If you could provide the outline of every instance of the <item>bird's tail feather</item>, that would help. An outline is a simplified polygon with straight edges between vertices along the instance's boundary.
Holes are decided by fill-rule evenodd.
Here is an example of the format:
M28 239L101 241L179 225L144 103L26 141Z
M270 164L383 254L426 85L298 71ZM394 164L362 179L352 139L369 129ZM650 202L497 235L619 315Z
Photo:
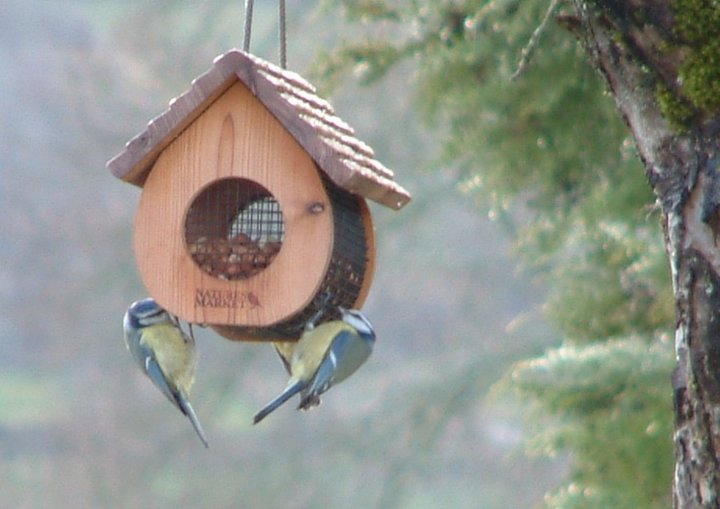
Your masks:
M178 400L180 407L182 411L190 420L198 436L206 448L209 448L207 437L191 405L187 399L183 397L179 397Z
M301 391L305 385L302 381L298 381L290 385L278 396L270 402L259 412L253 417L253 425L258 423L297 393Z

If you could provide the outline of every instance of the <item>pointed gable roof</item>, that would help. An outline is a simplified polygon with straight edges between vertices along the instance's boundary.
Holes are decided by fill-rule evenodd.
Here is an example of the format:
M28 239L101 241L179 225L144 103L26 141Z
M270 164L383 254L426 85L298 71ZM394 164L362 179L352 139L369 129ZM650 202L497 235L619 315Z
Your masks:
M195 79L188 90L171 101L167 110L149 122L146 128L127 143L125 149L108 162L107 166L116 177L138 186L142 186L150 170L162 151L211 104L239 79L291 134L315 161L319 168L338 186L393 209L399 209L411 200L410 194L394 181L393 173L374 158L374 152L369 146L355 137L354 130L336 115L330 103L317 96L315 87L298 75L245 52L233 49L217 57L208 71Z

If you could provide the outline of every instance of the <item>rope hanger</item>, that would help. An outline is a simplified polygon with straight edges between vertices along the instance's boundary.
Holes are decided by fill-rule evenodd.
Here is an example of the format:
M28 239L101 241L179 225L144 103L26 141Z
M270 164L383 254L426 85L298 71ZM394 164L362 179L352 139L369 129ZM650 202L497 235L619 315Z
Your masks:
M279 34L279 57L280 65L284 70L287 66L286 23L286 4L285 0L278 0ZM243 51L249 52L253 17L254 0L245 0L245 17L244 32Z

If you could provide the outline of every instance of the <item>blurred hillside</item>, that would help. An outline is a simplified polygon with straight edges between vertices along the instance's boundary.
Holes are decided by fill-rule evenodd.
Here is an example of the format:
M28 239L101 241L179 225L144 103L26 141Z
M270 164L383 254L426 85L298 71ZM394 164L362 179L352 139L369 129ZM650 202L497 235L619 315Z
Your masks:
M0 507L410 507L533 507L558 477L563 463L527 459L519 441L522 411L509 402L485 399L488 389L512 361L540 352L556 338L537 310L542 294L517 273L503 231L456 191L452 176L433 166L436 141L420 129L404 88L412 68L399 69L386 83L369 89L343 88L332 100L340 116L349 122L415 198L401 213L374 206L379 252L376 280L365 309L376 325L379 339L374 357L355 377L327 395L321 408L304 415L284 407L257 428L250 425L253 413L285 386L285 373L268 345L230 343L204 330L198 333L201 360L192 400L210 438L210 451L202 450L189 425L137 371L122 343L120 320L129 302L146 295L134 266L130 231L140 191L113 178L103 165L212 62L212 57L242 42L242 3L143 2L35 1L5 0L0 6L0 151L2 230L0 277ZM289 67L303 73L320 47L332 44L337 17L319 10L316 2L289 2ZM276 25L273 1L256 6L253 51L276 62Z

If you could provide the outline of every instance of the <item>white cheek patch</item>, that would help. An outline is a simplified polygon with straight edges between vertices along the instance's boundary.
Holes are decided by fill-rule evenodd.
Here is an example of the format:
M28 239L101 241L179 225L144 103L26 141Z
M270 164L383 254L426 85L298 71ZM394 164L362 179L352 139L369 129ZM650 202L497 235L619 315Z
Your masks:
M353 315L349 315L346 320L346 322L358 331L362 333L368 334L372 334L372 328L366 320L361 317Z

